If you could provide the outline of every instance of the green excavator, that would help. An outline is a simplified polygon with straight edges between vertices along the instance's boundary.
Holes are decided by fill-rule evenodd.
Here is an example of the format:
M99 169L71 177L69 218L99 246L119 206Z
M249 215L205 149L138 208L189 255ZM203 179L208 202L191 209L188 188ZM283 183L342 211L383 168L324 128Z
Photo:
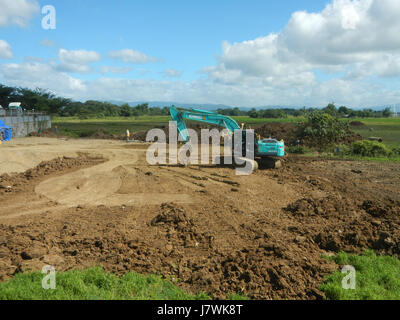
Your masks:
M244 130L244 125L240 126L235 120L227 116L213 112L196 109L185 109L172 106L170 109L170 113L172 120L176 122L178 132L181 138L185 142L191 141L188 133L185 121L186 120L196 121L219 126L227 129L232 138L232 151L234 152L235 143L234 142L235 131L242 130L242 141L243 141L241 153L244 157L247 153L245 149L246 135L246 130ZM271 138L264 139L259 136L254 135L254 159L246 159L246 161L252 161L256 170L258 168L258 164L261 163L263 167L273 168L277 168L281 167L281 163L280 159L285 156L285 146L283 140L279 141L275 139Z

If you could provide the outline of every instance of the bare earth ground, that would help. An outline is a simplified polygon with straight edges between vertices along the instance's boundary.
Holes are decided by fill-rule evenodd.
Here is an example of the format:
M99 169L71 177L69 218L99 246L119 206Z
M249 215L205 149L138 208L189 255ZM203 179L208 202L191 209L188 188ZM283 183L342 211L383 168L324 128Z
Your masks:
M255 299L320 299L325 295L317 289L325 277L337 267L321 256L342 250L359 253L370 247L382 253L400 256L400 164L345 161L329 161L317 159L289 157L285 159L283 168L276 170L261 169L250 176L236 176L234 169L203 166L174 167L148 165L145 158L146 145L107 140L65 140L33 137L14 140L0 147L0 280L4 281L20 271L39 270L46 264L54 265L57 271L101 265L107 270L121 274L131 271L160 274L178 280L178 285L192 292L204 291L216 298L223 298L229 293L241 293Z

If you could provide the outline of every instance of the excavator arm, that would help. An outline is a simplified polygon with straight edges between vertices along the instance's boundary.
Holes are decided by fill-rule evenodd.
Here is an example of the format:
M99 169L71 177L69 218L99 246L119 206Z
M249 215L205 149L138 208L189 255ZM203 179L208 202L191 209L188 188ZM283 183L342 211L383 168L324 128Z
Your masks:
M225 128L233 135L235 130L241 129L237 122L228 116L222 115L212 112L202 110L194 109L178 109L173 106L170 109L170 113L173 121L175 121L177 125L177 129L182 140L186 142L189 141L189 136L185 122L185 120L192 120L220 126Z

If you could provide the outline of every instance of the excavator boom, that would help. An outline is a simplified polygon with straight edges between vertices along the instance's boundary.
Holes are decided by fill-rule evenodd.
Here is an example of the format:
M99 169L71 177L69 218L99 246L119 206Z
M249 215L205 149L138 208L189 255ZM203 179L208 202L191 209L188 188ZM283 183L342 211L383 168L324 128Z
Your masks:
M189 137L186 125L184 120L192 120L220 126L226 128L233 135L234 131L240 129L240 127L235 120L227 116L218 114L213 112L196 109L178 109L173 106L170 109L170 113L173 121L175 121L177 125L177 129L183 141L189 141Z

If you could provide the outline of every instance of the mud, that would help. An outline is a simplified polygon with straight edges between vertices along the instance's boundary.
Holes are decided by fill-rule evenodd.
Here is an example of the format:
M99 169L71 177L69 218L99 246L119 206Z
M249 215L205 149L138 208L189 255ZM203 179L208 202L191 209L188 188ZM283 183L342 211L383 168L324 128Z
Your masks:
M69 159L61 158L41 164L34 169L14 176L2 175L2 184L11 184L15 192L0 191L0 277L2 281L9 279L18 271L39 270L46 264L54 265L58 271L101 265L108 271L124 274L129 271L161 274L166 277L179 280L177 285L192 292L204 291L216 298L225 298L228 293L241 293L253 299L322 299L325 295L318 289L325 276L338 267L321 256L343 251L357 253L371 247L380 253L400 256L400 196L398 192L400 169L399 164L346 161L330 161L314 158L288 157L280 170L259 170L249 177L236 176L233 169L202 166L173 167L146 165L144 146L126 148L126 144L109 143L95 150L103 155L103 160L95 156L90 160L90 153Z

